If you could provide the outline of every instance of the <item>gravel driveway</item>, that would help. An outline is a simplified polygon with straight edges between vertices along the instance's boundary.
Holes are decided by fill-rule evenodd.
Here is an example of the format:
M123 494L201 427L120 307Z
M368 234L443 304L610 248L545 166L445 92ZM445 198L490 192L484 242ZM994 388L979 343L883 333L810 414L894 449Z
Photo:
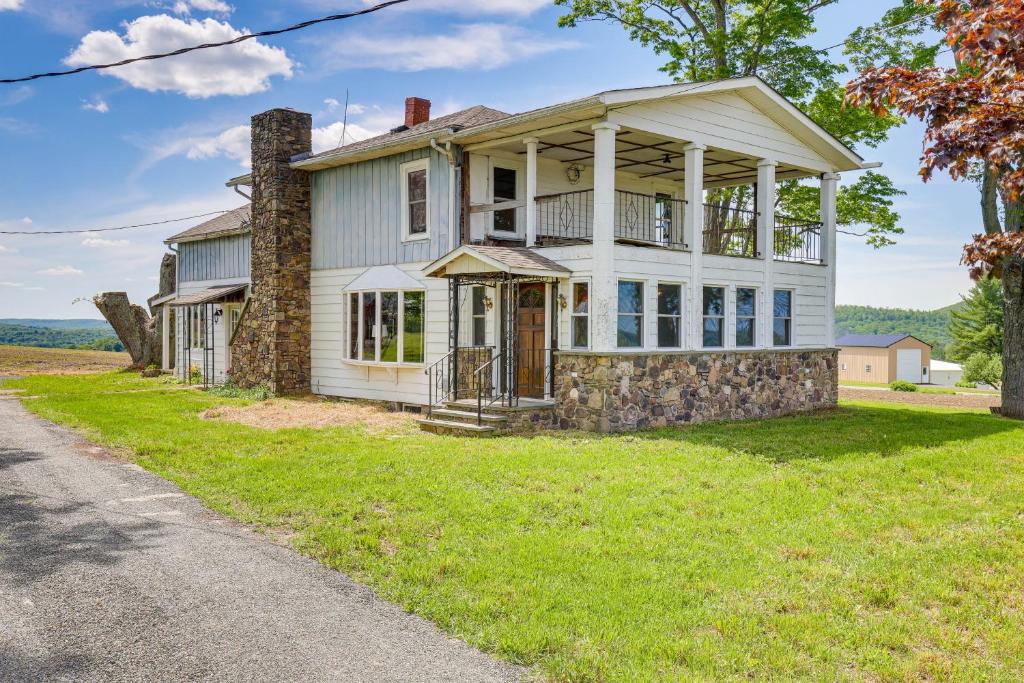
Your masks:
M83 442L72 433L33 417L13 398L0 396L0 681L77 680L165 680L514 681L525 672L495 660L440 632L431 624L375 597L368 589L216 515L166 481Z

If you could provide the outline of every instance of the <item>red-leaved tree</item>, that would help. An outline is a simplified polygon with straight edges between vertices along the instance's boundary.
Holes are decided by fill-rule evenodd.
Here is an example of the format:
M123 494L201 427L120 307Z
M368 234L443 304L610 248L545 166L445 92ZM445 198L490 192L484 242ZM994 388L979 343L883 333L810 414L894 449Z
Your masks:
M927 126L919 175L927 182L936 171L947 171L955 180L981 174L983 232L964 248L963 262L975 278L1001 278L1004 292L1004 322L1002 414L1024 419L1024 212L1021 205L1024 198L1024 0L918 0L920 4L936 6L935 25L946 33L946 41L955 54L956 67L913 70L896 66L867 70L847 85L847 101L855 105L867 105L880 115L891 111L922 120Z

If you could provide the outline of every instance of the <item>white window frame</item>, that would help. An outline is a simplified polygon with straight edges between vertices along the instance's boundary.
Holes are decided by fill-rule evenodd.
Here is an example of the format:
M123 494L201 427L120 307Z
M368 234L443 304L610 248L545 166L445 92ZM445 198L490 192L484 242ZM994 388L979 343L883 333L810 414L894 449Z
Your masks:
M701 296L699 309L701 326L700 327L700 349L726 349L729 342L729 297L730 287L722 284L708 283L702 283L700 289L700 296ZM704 288L722 289L722 295L723 309L721 316L711 316L705 315L704 296ZM706 346L704 343L704 322L706 318L717 318L721 319L721 344L717 346Z
M592 292L592 286L589 278L578 278L569 280L569 297L568 306L569 318L568 341L568 348L576 350L585 350L589 349L592 336L591 296ZM575 285L582 284L586 286L587 290L587 313L583 314L577 314L574 312L575 302ZM583 346L575 345L573 335L575 318L586 318L586 324L587 344Z
M616 308L615 323L616 345L616 349L645 349L648 347L647 338L647 330L645 326L647 318L646 312L649 282L645 280L636 278L618 278L616 281ZM619 306L618 295L619 284L625 282L641 284L641 310L639 314L631 313L622 313ZM639 316L640 320L639 330L640 340L640 346L619 346L617 334L618 324L618 318L622 315Z
M430 177L430 157L402 163L399 168L401 207L401 218L402 240L405 242L425 240L429 240L433 230L431 222ZM426 216L426 229L424 233L411 234L410 230L408 174L421 170L426 172L425 182L426 186L425 208Z
M345 322L344 326L345 330L342 360L346 364L370 366L386 368L399 368L403 367L422 368L426 363L426 340L427 328L426 299L427 294L426 289L414 288L397 289L386 288L369 290L347 291L343 293L342 312ZM424 298L423 327L421 335L424 347L423 362L405 362L405 331L404 326L406 293L421 293ZM383 312L382 302L384 293L395 293L398 297L398 312L396 325L399 331L397 353L398 361L380 361L381 347L380 329ZM364 299L365 295L376 295L377 299L374 318L372 325L375 332L374 359L363 359L364 340L366 327ZM353 294L357 295L358 317L356 336L356 358L351 357L353 335L351 314L352 298Z
M759 329L758 323L760 306L760 288L753 285L739 284L735 286L732 304L732 311L733 323L731 326L732 342L732 346L737 349L753 349L758 347ZM740 289L751 290L754 292L754 316L741 316L738 309L739 293ZM738 321L741 319L750 319L753 321L752 338L752 344L741 346L738 342Z
M685 283L681 281L659 280L655 283L654 300L654 316L655 320L654 339L655 347L659 349L674 350L679 350L684 348L686 341L685 312L687 304L686 297ZM679 311L678 315L661 314L658 308L658 290L662 285L669 286L675 286L679 288ZM675 346L661 346L659 338L659 324L662 317L669 318L675 317L679 319L679 344Z
M796 293L794 289L785 287L776 287L772 289L771 310L771 317L772 323L770 331L771 333L771 346L775 348L791 348L795 347L796 326L795 321ZM788 319L790 321L789 330L789 344L775 344L774 335L774 321L779 318L775 314L774 301L775 293L782 291L789 292L790 309Z
M525 183L526 163L521 160L492 155L488 157L489 161L487 183L487 201L491 204L497 203L494 196L494 168L501 168L516 171L516 202L525 196ZM516 231L499 231L494 229L494 217L496 212L489 212L486 226L487 234L498 239L521 239L525 233L525 218L521 220L517 209L513 209L516 213Z

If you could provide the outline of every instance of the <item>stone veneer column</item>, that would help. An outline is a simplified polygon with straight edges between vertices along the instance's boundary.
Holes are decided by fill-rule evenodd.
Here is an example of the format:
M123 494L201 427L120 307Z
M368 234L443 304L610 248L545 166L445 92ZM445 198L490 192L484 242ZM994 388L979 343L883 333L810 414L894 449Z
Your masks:
M310 286L311 193L309 172L291 169L290 162L294 156L311 152L311 115L288 109L274 109L252 117L252 190L251 296L232 345L232 380L238 385L248 387L266 385L276 394L308 393L311 383L311 319Z

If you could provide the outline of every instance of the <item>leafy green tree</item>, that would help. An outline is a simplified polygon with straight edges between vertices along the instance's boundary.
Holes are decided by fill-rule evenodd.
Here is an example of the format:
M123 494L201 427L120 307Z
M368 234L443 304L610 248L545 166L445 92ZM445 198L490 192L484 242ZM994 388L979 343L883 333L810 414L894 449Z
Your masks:
M804 42L815 32L815 13L838 0L555 0L555 4L568 9L558 22L564 27L574 27L585 20L619 23L631 38L668 59L661 69L678 81L706 81L739 76L758 75L846 145L875 147L885 139L889 130L903 122L898 116L876 115L866 107L843 106L844 90L838 79L846 67L830 59L828 51L817 50ZM916 63L934 56L934 47L917 40L924 27L917 18L932 11L905 0L874 26L856 30L844 46L860 66L891 59ZM877 248L894 243L893 236L903 233L892 199L903 194L884 174L869 172L840 188L837 204L838 226L865 225L867 242ZM818 220L819 188L785 180L779 187L779 212L803 220ZM749 193L715 194L714 201L737 203L753 201ZM887 42L877 36L899 23Z
M1003 369L1000 355L977 352L968 357L963 366L964 370L963 377L967 382L983 383L988 384L997 389L1002 385Z
M950 352L952 358L963 361L976 353L981 353L1001 356L1003 352L1004 324L1004 298L1000 280L986 279L978 282L963 300L963 304L951 311L949 328L953 341Z

